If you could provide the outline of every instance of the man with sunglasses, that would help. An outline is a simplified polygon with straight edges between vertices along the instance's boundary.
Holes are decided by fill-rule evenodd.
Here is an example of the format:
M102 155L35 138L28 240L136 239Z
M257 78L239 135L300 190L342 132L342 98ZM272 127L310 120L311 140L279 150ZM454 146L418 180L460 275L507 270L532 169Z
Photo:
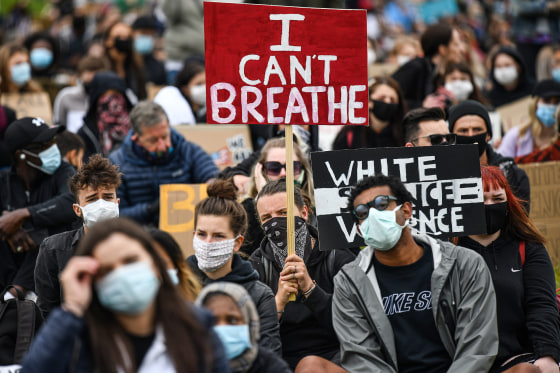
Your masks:
M2 213L0 220L0 287L4 288L8 285L14 285L24 293L34 290L34 269L38 246L45 237L72 229L75 218L72 208L73 199L67 183L75 171L71 165L61 160L61 155L56 143L56 135L62 131L65 127L50 127L40 118L27 117L14 121L5 132L4 141L12 157L12 167L0 173L0 206Z
M437 107L431 108L420 108L409 111L403 119L403 123L405 143L405 147L420 146L447 145L454 145L456 142L456 134L450 134L445 119L445 114L443 110Z
M489 270L479 255L461 247L421 234L412 234L407 222L412 218L412 196L397 177L378 175L361 180L353 189L348 200L348 206L367 245L354 261L344 266L335 277L333 300L333 326L341 343L342 367L350 372L485 372L489 370L498 350L498 336L496 322L496 301Z

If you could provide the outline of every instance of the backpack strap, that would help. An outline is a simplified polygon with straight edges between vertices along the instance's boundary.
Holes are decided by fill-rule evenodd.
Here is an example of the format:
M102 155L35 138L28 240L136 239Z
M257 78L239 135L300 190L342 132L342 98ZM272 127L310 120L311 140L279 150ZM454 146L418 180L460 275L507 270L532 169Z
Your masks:
M520 241L519 246L519 252L521 259L521 263L523 267L525 260L525 241Z
M36 311L34 302L30 300L16 300L17 310L17 334L14 351L14 363L21 363L25 355L28 351L35 333L35 313Z

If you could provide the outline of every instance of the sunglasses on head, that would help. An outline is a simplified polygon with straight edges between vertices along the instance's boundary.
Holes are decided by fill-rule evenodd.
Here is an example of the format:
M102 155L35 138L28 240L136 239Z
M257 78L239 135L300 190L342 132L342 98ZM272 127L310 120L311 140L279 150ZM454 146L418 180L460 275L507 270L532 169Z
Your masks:
M366 219L368 217L370 208L374 208L380 211L385 210L388 206L391 200L397 201L396 197L385 195L378 195L371 201L365 204L360 204L356 206L352 212L355 217L360 220Z
M429 138L430 140L431 145L443 145L441 144L450 145L455 145L456 143L457 135L452 133L448 134L434 134L420 137L423 138ZM419 138L417 138L413 140L415 141Z
M264 170L267 176L277 176L281 174L282 169L286 169L286 165L285 163L283 164L279 162L273 161L271 162L265 162L263 166L263 170ZM301 172L301 162L297 161L293 161L293 170L294 176L299 175Z

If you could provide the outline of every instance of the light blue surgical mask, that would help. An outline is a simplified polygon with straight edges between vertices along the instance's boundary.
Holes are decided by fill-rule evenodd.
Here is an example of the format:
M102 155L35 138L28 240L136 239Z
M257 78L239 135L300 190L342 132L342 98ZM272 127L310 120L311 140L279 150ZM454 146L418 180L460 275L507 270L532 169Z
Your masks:
M169 268L171 269L167 269L167 272L169 277L171 281L174 285L179 285L180 281L179 280L178 274L178 270L174 268Z
M243 325L222 325L214 326L214 330L220 339L224 347L228 360L234 359L242 354L246 350L251 347L249 329L249 325L245 324Z
M60 167L61 163L61 155L58 147L55 143L45 150L37 154L35 154L25 150L22 150L22 152L28 155L32 156L37 157L41 160L42 164L41 166L37 166L37 165L29 161L26 162L29 166L37 169L49 175L51 175Z
M555 81L560 82L560 67L557 67L552 70L552 76Z
M53 55L52 51L46 48L36 48L31 51L30 56L30 61L32 66L38 69L43 69L48 67L52 64L53 60Z
M153 37L148 35L139 35L135 37L134 42L134 48L139 54L146 55L152 53L154 46L155 42Z
M108 309L117 313L132 315L136 315L142 313L154 300L160 287L160 283L149 262L145 261L142 261L124 265L112 271L95 284L97 295L101 304Z
M368 245L379 251L387 251L393 248L399 240L403 229L407 226L408 221L402 226L396 222L396 213L403 205L399 205L395 209L380 211L374 208L370 208L368 217L360 224L360 230L365 241Z
M31 78L31 68L28 62L23 62L18 64L11 66L10 70L11 80L16 86L21 87L25 85Z
M537 106L536 115L543 125L548 128L554 126L556 122L556 113L558 109L558 105L539 103Z

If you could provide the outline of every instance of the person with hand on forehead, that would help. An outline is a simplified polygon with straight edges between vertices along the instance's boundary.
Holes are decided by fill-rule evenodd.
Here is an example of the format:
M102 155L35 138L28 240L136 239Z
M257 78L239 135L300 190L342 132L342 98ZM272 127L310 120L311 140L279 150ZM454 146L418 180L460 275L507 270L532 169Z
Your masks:
M498 350L498 339L495 296L488 267L480 256L468 250L423 234L413 234L408 224L413 214L412 197L402 182L394 176L375 175L364 179L353 188L348 200L348 207L358 225L358 231L367 245L354 261L344 266L334 278L334 291L332 305L333 325L341 345L341 366L349 372L486 372L490 368Z
M63 161L56 143L56 135L62 131L65 127L49 127L41 118L25 117L14 122L8 127L4 135L4 141L12 157L12 167L0 173L0 206L2 213L0 220L0 287L4 288L8 285L14 285L24 292L34 290L33 270L38 252L36 248L46 236L72 229L75 218L72 208L72 197L66 181L76 172L71 165Z
M404 118L402 125L405 132L405 147L420 146L451 145L455 145L456 141L456 135L449 133L449 128L445 121L445 114L442 109L436 107L432 108L420 108L411 110Z

